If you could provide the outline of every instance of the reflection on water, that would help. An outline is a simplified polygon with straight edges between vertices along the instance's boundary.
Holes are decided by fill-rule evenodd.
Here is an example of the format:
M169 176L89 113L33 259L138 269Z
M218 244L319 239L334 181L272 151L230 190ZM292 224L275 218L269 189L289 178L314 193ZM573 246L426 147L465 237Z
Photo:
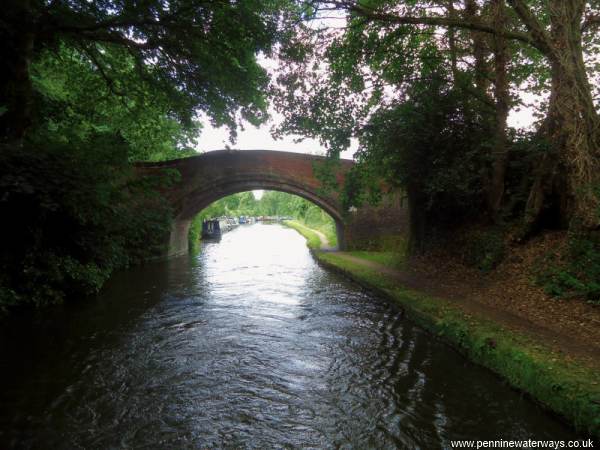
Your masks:
M402 318L401 311L316 266L299 235L278 225L252 225L227 233L219 244L205 244L200 254L149 266L115 276L98 300L60 309L38 318L13 321L2 332L0 447L65 448L214 448L448 448L451 439L574 438L570 431L482 369L471 364Z

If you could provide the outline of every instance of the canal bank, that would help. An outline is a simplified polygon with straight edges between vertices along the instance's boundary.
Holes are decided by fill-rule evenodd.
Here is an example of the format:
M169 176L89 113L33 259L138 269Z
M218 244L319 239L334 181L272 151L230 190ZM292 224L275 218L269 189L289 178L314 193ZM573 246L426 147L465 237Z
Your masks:
M548 335L527 332L525 328L481 307L475 308L442 298L431 296L414 289L409 289L402 285L397 268L340 252L323 252L318 250L314 231L293 227L306 237L314 257L323 266L347 277L364 287L402 306L407 317L459 351L474 362L491 370L515 388L525 393L538 403L561 417L581 432L600 438L600 384L597 360L554 348L548 345Z
M289 221L284 221L284 225L297 231L306 238L307 246L312 250L319 250L324 249L329 247L329 243L324 235L320 232L316 230L310 228L296 221L288 220Z

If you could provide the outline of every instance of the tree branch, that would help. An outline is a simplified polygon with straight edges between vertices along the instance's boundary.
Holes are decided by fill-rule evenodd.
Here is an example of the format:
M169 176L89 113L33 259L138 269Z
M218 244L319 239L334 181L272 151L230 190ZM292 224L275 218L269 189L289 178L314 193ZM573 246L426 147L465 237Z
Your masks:
M110 92L115 95L119 97L124 97L127 95L123 92L116 88L114 80L110 77L108 75L104 68L104 67L96 56L94 50L89 49L87 46L82 46L84 53L89 57L91 61L97 69L102 78L105 82Z
M528 30L530 35L535 43L534 46L539 49L542 53L548 57L554 58L556 56L553 47L552 42L546 31L542 25L533 14L527 5L521 0L507 0L511 6Z
M438 17L429 17L401 16L385 13L379 13L360 5L352 4L354 5L345 5L349 10L366 18L383 22L411 25L420 25L458 28L482 32L495 35L499 35L505 38L522 42L537 48L544 53L548 50L544 47L540 47L538 40L528 33L523 33L503 30L499 31L489 24L477 21L468 21L460 18Z
M107 31L99 31L97 32L87 32L74 35L75 38L84 37L86 41L98 42L102 42L122 45L126 47L141 50L146 50L155 49L160 45L149 40L145 42L138 42L124 37L118 33L111 33Z
M589 31L594 28L600 26L600 15L589 15L583 23L581 27L581 32L583 33Z
M54 31L74 33L79 32L86 32L102 30L108 30L114 28L143 27L144 26L166 26L172 19L189 14L190 8L183 7L168 14L161 15L157 17L147 17L142 19L131 17L130 18L119 15L108 19L97 22L90 18L93 23L83 24L73 24L57 23L49 27L49 31Z

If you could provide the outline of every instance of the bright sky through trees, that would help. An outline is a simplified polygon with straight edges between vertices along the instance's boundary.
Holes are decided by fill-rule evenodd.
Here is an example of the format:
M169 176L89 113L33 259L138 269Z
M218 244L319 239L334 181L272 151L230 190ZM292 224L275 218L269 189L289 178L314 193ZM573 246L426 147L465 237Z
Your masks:
M204 116L202 120L203 128L198 143L197 149L202 152L227 148L228 146L234 149L253 149L280 150L311 154L326 154L325 148L315 139L305 139L300 142L296 142L294 137L287 136L280 140L276 140L271 136L270 129L281 122L281 116L271 110L271 120L257 128L248 124L244 130L239 130L236 144L232 145L229 141L229 132L226 127L214 128ZM519 111L512 111L509 117L509 126L516 128L528 128L535 120L530 109L523 109ZM341 157L351 159L356 148L356 142L354 142L351 149L342 153ZM530 102L534 101L534 96L527 96L526 101Z
M201 152L230 148L235 149L257 149L290 151L311 154L326 154L326 149L317 140L308 138L299 141L299 136L286 136L281 139L274 139L271 134L271 129L280 125L283 119L281 115L269 107L270 120L258 127L245 123L245 130L238 130L238 136L235 144L231 144L229 131L226 127L214 128L204 114L199 117L203 127L198 143L197 150ZM518 111L514 110L510 112L508 123L511 127L518 129L528 128L534 124L533 108L523 108ZM329 17L313 21L313 27L340 27L340 20L345 21L345 16L337 18ZM280 61L259 55L258 62L272 75L276 72ZM342 158L352 159L354 153L357 149L357 142L353 141L351 148L341 154ZM527 105L541 100L533 95L525 94L521 98Z

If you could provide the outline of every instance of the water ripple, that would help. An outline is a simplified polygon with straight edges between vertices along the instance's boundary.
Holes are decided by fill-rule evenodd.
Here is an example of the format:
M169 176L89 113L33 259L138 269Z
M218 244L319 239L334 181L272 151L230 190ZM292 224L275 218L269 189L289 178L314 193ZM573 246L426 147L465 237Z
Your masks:
M451 439L538 438L570 438L570 432L483 370L466 363L464 359L402 318L402 312L315 265L301 237L291 230L277 226L255 225L227 233L220 244L205 245L200 255L136 269L113 279L98 301L35 324L20 324L20 330L11 332L13 345L3 347L2 358L12 370L0 375L4 391L0 396L0 448L241 448L447 448Z

